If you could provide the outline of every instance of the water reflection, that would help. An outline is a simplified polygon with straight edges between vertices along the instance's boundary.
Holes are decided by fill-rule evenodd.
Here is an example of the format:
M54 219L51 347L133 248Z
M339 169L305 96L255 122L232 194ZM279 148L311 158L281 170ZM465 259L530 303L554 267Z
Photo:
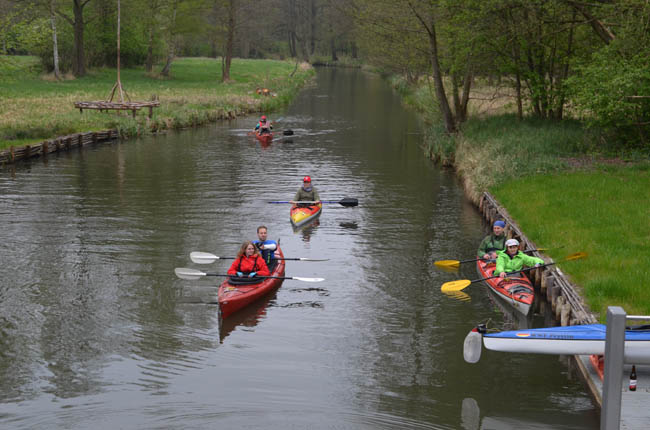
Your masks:
M339 224L341 228L352 230L356 230L358 229L358 225L357 222L351 221L353 222L340 222Z
M253 303L229 316L221 322L220 333L220 342L223 343L226 337L228 337L234 330L238 329L246 331L252 331L262 320L266 318L267 310L270 303L276 299L277 291L274 291Z
M301 237L303 242L310 242L312 235L314 235L318 229L320 225L320 216L315 219L301 226L297 227L293 226L293 230L295 234L299 234Z

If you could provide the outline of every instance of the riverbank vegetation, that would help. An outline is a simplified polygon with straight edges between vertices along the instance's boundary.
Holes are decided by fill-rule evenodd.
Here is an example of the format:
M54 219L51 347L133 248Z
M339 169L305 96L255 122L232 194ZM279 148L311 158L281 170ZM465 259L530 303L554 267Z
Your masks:
M412 51L407 44L429 54L429 63L394 54L391 58L400 65L382 64L394 87L403 94L405 102L415 108L426 121L425 153L442 164L454 167L460 175L470 197L476 202L483 191L490 191L515 218L530 239L542 247L563 247L547 252L557 260L567 253L585 251L591 256L584 261L565 263L561 267L583 290L589 307L604 320L607 305L621 305L630 313L650 315L650 299L642 282L650 273L650 252L645 245L650 229L650 212L644 203L650 199L649 179L650 129L650 35L647 31L650 8L646 2L629 0L585 5L567 1L485 2L473 12L464 1L448 12L413 1L408 13L381 14L369 4L368 13L384 25L376 30L384 35L383 41L404 54ZM403 19L420 26L420 37L390 38L391 26L405 25Z
M117 128L123 137L199 125L252 112L268 111L288 103L314 72L310 65L274 60L252 60L234 59L231 66L231 80L225 84L214 78L219 74L220 60L205 58L178 58L171 67L169 77L164 78L147 75L141 67L121 70L121 80L126 91L133 100L149 100L154 94L162 104L154 110L153 119L148 119L146 109L139 112L134 120L129 112L120 114L85 110L82 115L73 105L74 101L105 100L116 80L116 70L111 68L94 69L82 78L56 81L43 74L40 63L35 57L12 57L1 68L0 93L4 94L0 102L0 148L32 143L72 133ZM257 94L256 88L269 88L270 95Z

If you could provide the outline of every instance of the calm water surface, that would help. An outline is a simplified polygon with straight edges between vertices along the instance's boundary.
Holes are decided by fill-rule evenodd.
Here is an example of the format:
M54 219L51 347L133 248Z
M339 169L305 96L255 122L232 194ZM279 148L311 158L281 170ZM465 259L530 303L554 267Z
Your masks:
M449 280L477 277L471 264L456 274L435 270L433 260L470 258L487 229L450 172L442 171L422 156L420 126L381 79L360 71L320 70L315 85L304 90L287 111L275 114L277 130L292 129L296 135L263 147L246 133L256 121L251 117L204 128L120 143L108 143L0 169L0 220L3 232L0 248L0 429L98 428L431 429L598 428L598 415L581 383L565 363L553 356L511 355L485 352L479 364L469 365L462 358L462 340L475 323L490 320L495 327L508 327L512 319L501 311L482 285L474 284L458 300L441 294L440 285ZM186 282L173 276L174 267L192 267L224 273L230 262L223 259L210 266L196 266L188 258L192 250L233 257L244 239L252 239L259 224L268 225L270 237L279 241L287 257L330 258L329 262L287 262L287 276L326 277L319 285L287 280L275 294L220 324L213 300L218 277ZM327 204L318 222L295 232L290 225L287 205L270 205L267 200L291 200L304 175L311 175L323 199L359 198L361 204L356 209ZM523 324L544 324L542 316Z

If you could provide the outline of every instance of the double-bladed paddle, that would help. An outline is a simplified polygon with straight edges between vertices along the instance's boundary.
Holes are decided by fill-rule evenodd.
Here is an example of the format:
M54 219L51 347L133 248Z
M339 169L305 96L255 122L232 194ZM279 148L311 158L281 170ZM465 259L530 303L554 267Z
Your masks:
M435 261L434 263L436 266L444 268L457 267L462 263L475 262L484 259L481 257L465 260L445 260ZM548 248L537 248L539 249L534 249L522 251L523 253L538 251L546 251Z
M487 277L474 280L460 280L448 282L444 283L441 288L441 291L446 292L460 291L462 290L471 284L491 279L499 278L500 276L496 275L496 276ZM568 261L580 259L587 257L587 254L583 252L579 252L570 255L559 261ZM506 274L506 277L518 273L552 265L556 264L558 262L549 263L520 270L516 272Z
M321 200L321 203L330 204L339 204L346 207L353 207L358 206L359 203L357 198L347 198L347 197L337 201L325 200ZM279 204L285 204L292 203L289 201L270 201L266 203ZM312 204L316 202L312 201L297 201L294 203L303 204Z
M220 259L227 259L229 260L238 258L236 257L220 257L210 253L202 252L191 252L190 257L193 262L199 264L210 264ZM279 260L304 261L327 261L330 259L316 259L310 258L303 257L299 258L273 258Z
M176 268L175 271L176 276L182 279L192 280L196 280L206 276L229 277L233 275L225 274L219 274L211 272L203 272L198 270L187 268ZM267 276L256 276L256 278L270 278L274 279L295 280L306 282L319 282L324 281L324 278L293 277Z

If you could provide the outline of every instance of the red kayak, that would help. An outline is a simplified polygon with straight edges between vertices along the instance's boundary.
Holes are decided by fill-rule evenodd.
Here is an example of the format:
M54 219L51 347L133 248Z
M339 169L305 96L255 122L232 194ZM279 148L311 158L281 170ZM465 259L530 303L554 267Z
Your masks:
M494 293L524 315L528 315L532 306L534 299L534 288L528 278L524 274L520 277L511 277L487 279L485 281ZM492 277L497 263L478 260L477 264L478 274L485 278Z
M273 133L267 133L261 134L255 133L256 138L263 144L266 145L270 144L273 138Z
M261 278L249 280L245 278L240 281L241 278L229 278L220 285L218 292L218 301L220 306L222 318L226 318L230 315L242 308L257 300L280 287L284 279L268 278ZM276 260L277 262L271 273L272 276L284 277L285 269L285 260ZM277 250L281 258L284 257L279 246Z

